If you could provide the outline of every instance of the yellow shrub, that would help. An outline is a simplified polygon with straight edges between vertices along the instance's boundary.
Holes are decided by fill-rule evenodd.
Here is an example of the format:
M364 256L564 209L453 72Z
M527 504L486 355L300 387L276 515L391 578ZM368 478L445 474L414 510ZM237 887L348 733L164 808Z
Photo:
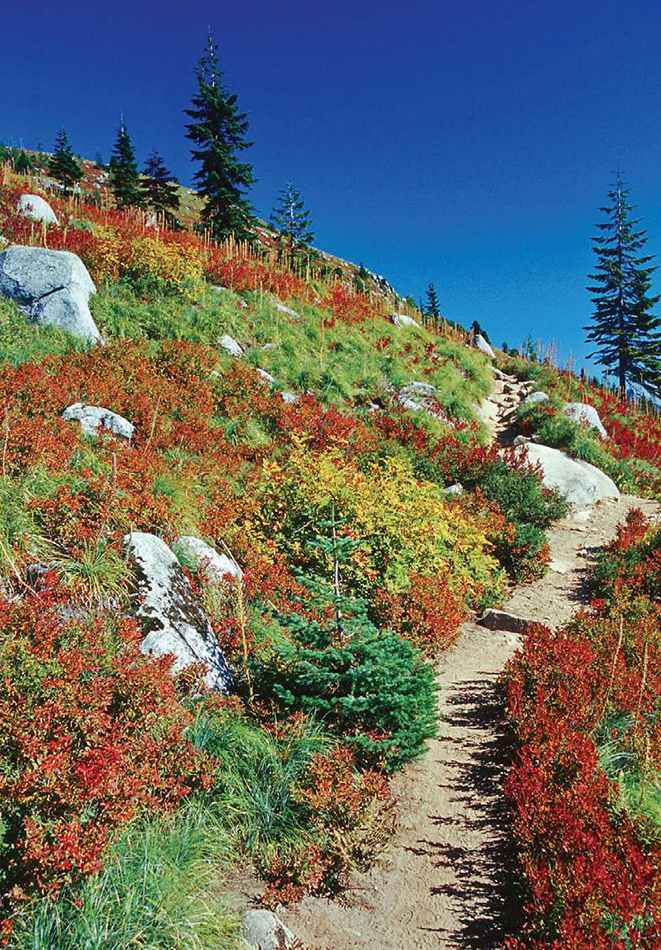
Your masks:
M123 265L125 273L133 279L157 284L166 289L182 292L190 291L201 281L204 272L203 259L197 248L182 246L174 243L168 244L151 237L141 237L131 241L128 248L128 253Z
M482 529L469 514L448 503L441 489L433 483L416 479L407 460L391 459L381 465L375 464L363 473L335 451L313 456L302 448L295 451L283 469L271 463L265 467L262 485L264 530L275 527L279 543L295 561L306 567L327 570L330 565L320 563L319 552L308 544L315 534L329 534L319 526L334 515L341 523L341 531L364 543L354 552L348 573L352 588L369 598L379 585L393 592L408 589L410 574L443 575L457 592L467 591L477 596L484 590L497 597L502 587L502 573L490 552L491 546Z

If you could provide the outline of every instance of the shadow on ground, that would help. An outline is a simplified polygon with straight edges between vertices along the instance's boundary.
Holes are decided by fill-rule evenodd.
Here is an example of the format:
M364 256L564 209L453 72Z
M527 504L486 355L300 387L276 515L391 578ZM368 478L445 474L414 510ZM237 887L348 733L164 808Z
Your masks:
M449 736L442 741L461 744L463 760L444 762L445 787L452 793L452 802L462 802L461 815L431 816L440 833L454 825L452 840L470 842L474 832L480 832L479 847L447 845L439 841L418 841L419 850L429 853L438 867L451 866L455 881L432 889L433 894L443 896L452 903L458 925L451 931L445 928L429 929L439 935L439 945L450 948L477 948L491 950L501 947L506 936L517 931L519 899L516 889L516 857L510 835L510 811L501 789L512 755L511 740L504 724L503 698L493 675L484 673L485 678L459 683L450 690L444 722L465 732L465 738L459 741Z

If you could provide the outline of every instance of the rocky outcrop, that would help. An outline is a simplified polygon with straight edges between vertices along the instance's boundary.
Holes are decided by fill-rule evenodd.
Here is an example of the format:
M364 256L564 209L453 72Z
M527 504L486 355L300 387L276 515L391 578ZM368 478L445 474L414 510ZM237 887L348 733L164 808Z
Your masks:
M546 487L557 489L575 508L586 508L597 502L610 498L618 498L620 494L617 487L610 477L594 466L584 461L572 459L564 453L556 449L535 443L529 443L526 447L528 458L532 463L537 463L541 466L543 483Z
M135 428L128 420L114 412L105 408L76 402L63 411L62 418L66 421L78 421L84 434L95 436L100 429L105 429L120 437L130 440L134 434Z
M571 402L564 405L563 411L569 418L577 422L588 426L596 430L602 438L607 439L609 438L607 431L603 425L598 412L594 407L588 404L584 403Z
M22 194L17 203L17 212L22 216L26 218L48 226L53 225L57 226L59 223L56 215L49 203L43 198L37 195L27 194Z
M31 322L57 327L89 342L99 342L101 337L89 309L89 296L97 291L81 259L69 252L15 245L0 253L0 294L14 301Z
M197 602L180 564L171 549L155 535L141 532L132 532L124 537L127 554L133 567L135 580L132 601L133 612L141 624L145 635L141 645L142 652L161 656L171 653L174 657L173 671L178 671L194 663L204 663L207 669L205 683L210 688L227 693L232 677L206 615Z
M205 577L208 583L216 585L224 584L227 579L242 579L242 571L234 559L218 552L216 549L200 539L193 536L183 536L178 538L175 547L175 551L178 556L192 562L197 570Z
M256 909L247 911L244 916L242 926L242 936L249 946L255 950L287 950L294 945L294 935L271 910Z
M428 383L414 381L400 388L397 394L397 400L402 407L411 411L432 411L436 405L437 391L433 385Z

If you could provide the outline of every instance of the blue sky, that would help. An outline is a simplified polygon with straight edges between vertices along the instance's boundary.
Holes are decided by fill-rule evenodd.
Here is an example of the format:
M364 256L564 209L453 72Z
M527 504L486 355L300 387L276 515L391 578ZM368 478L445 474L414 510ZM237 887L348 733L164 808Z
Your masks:
M526 334L558 342L563 358L571 352L580 360L587 353L581 328L591 314L585 279L593 262L589 239L614 171L619 167L630 184L633 201L650 235L649 251L661 257L661 8L653 2L523 2L519 0L457 3L440 0L391 4L341 0L322 5L296 0L238 2L119 0L103 5L64 0L56 4L35 0L3 9L0 66L0 141L50 145L58 128L64 125L80 154L108 156L122 111L141 159L155 146L184 183L192 177L182 111L193 93L193 65L201 53L209 24L218 38L227 83L250 116L254 147L249 153L259 180L251 196L259 213L268 213L278 190L290 179L300 188L313 214L318 245L385 274L402 291L419 298L429 280L436 282L445 314L466 324L478 318L496 342L519 343Z

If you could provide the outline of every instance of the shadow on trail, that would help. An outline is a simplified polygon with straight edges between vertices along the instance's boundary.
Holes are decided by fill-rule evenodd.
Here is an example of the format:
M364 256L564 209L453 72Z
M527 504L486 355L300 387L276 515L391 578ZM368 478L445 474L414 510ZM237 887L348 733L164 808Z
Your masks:
M460 683L452 687L446 701L445 725L468 731L466 741L462 742L463 760L443 762L445 787L454 792L453 801L464 803L460 814L431 816L441 835L453 826L453 842L470 841L475 832L479 832L479 845L474 847L431 841L419 842L433 857L437 867L451 866L454 883L432 888L432 893L452 901L459 924L453 931L443 928L429 928L440 936L440 947L492 950L501 946L505 936L517 930L517 911L519 904L515 889L516 857L509 834L510 816L508 805L501 789L511 758L511 743L504 723L503 700L492 674L484 674L486 678Z

